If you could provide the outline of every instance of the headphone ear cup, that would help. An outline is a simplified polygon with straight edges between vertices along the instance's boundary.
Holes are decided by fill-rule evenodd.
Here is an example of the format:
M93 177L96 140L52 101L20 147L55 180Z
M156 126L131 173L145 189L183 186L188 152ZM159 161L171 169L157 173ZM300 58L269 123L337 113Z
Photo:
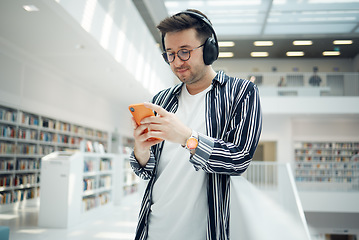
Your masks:
M206 65L210 65L216 60L217 60L219 52L218 53L218 48L215 40L211 37L208 37L204 45L203 54L203 58L204 62Z

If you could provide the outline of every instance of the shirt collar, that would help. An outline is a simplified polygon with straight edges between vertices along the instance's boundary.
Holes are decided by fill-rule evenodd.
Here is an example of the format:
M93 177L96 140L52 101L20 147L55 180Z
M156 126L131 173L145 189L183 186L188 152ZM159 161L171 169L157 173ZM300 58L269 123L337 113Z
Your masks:
M212 81L212 85L215 85L217 83L221 85L225 84L227 82L228 78L228 76L222 71L218 71L215 77Z

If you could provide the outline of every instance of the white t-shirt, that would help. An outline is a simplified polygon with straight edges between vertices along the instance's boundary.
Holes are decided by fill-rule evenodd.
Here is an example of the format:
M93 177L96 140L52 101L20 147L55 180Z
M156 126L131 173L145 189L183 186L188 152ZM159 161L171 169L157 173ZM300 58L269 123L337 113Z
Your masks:
M200 170L196 172L193 166L189 161L190 152L183 148L177 143L166 141L161 156L158 167L157 178L153 188L151 212L149 218L149 223L148 240L160 240L164 239L179 240L202 240L206 238L207 218L208 213L206 173ZM178 109L175 115L186 125L198 132L205 133L205 97L211 86L207 89L195 95L190 95L184 85L180 95Z

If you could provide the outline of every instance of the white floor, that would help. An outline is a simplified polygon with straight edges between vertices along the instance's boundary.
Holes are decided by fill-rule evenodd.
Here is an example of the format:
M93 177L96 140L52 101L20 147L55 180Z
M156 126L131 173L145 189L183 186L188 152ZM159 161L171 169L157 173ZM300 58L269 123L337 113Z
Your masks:
M10 226L10 240L97 240L102 239L133 240L136 227L138 214L141 200L141 196L137 193L124 197L124 198L120 205L107 208L100 215L79 224L66 229L44 228L38 227L38 218L39 206L30 206L23 209L0 213L0 225L6 226Z

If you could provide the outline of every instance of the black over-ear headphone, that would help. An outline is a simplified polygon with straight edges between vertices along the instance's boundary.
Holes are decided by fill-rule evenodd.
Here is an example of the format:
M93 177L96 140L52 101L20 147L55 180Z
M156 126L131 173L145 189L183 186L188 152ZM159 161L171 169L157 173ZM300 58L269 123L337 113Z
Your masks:
M203 22L209 27L212 32L214 38L211 37L207 38L204 44L203 49L203 59L205 64L207 65L211 65L218 58L219 50L218 44L217 37L214 30L212 25L207 18L202 15L195 12L189 11L182 11L184 12L177 13L175 16L182 14L186 14L191 16ZM162 35L162 43L163 51L165 52L166 50L164 40L164 35Z

